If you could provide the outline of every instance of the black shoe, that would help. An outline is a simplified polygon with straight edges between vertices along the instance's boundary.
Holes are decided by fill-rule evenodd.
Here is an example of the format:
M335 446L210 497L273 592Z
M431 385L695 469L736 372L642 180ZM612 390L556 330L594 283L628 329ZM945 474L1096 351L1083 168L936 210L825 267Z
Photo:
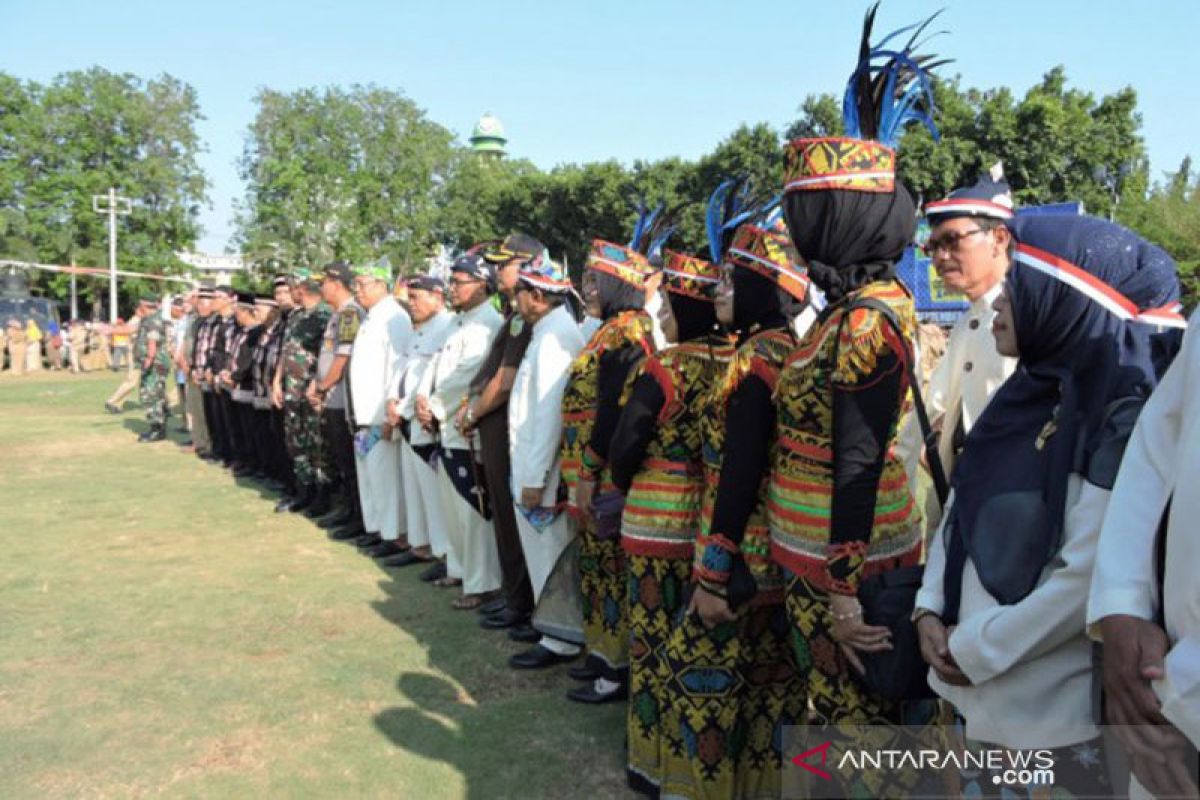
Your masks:
M509 666L514 669L541 669L571 661L577 658L579 654L567 655L558 655L539 644L526 651L513 655L508 661Z
M356 546L361 550L365 551L383 543L381 536L376 532L365 532L356 542Z
M495 614L482 616L479 623L482 628L490 630L500 630L520 625L528 624L529 616L524 614L505 609Z
M105 410L110 414L117 415L122 413L120 408L114 404L110 402L105 402L104 405Z
M440 561L430 566L419 577L421 581L429 583L444 578L447 574L446 565Z
M315 498L315 490L312 484L301 485L299 492L287 510L293 512L298 512L302 511L310 506Z
M535 643L541 640L541 634L529 624L525 623L520 625L514 626L508 629L507 634L508 638L513 641L527 643Z
M431 559L425 559L418 556L414 553L412 548L401 553L385 558L380 562L384 567L400 568L409 566L420 563L426 563Z
M354 521L354 515L347 509L341 508L323 517L317 521L318 526L327 530L331 530L343 527Z
M162 441L166 439L165 431L160 426L154 426L139 436L137 441L142 443Z
M402 548L394 541L384 540L379 545L363 551L364 554L372 558L380 558L398 555L406 551L407 548Z
M345 527L333 530L329 534L329 538L335 541L348 541L352 539L356 539L366 533L357 527Z
M291 510L291 504L295 502L295 498L285 494L277 503L274 508L275 513L279 513L286 512Z
M311 519L315 519L325 516L332 510L330 493L328 484L320 484L317 488L312 503L304 512L307 517Z
M567 698L576 702L595 705L627 700L628 696L628 687L624 684L619 685L614 691L607 693L600 693L595 690L594 683L570 689L566 694Z
M502 596L480 606L478 610L478 613L488 616L494 615L504 610L507 606L506 601Z
M591 666L586 662L570 669L567 674L571 678L578 681L593 681L602 676Z

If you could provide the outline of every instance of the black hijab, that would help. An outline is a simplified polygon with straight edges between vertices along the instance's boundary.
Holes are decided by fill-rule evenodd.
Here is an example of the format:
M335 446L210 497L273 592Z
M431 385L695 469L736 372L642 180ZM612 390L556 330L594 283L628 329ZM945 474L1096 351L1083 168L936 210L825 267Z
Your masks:
M732 273L733 283L733 330L737 333L739 344L753 333L761 330L787 327L788 319L784 311L779 289L776 282L748 268L735 266Z
M672 292L666 292L678 331L678 338L680 343L703 337L713 332L717 324L714 303Z
M804 191L788 192L783 201L787 223L793 242L807 265L810 277L832 304L870 282L894 278L896 263L913 240L916 223L916 208L911 196L902 184L896 183L894 192L884 193L842 190Z

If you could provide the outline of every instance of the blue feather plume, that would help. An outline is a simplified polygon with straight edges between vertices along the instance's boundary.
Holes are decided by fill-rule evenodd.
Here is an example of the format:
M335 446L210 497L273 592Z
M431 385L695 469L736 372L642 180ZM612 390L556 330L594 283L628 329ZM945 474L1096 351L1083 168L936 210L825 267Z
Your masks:
M942 10L924 20L893 31L876 44L871 45L870 38L879 3L875 2L865 16L858 64L848 83L843 100L843 117L847 136L876 140L894 148L907 126L914 122L924 125L936 140L941 138L933 118L936 112L931 71L951 61L915 53L930 37L917 41ZM912 31L903 47L888 47L890 42Z
M754 198L753 188L747 177L725 179L710 196L706 211L706 230L712 263L721 263L731 234L739 226L766 213L767 209Z

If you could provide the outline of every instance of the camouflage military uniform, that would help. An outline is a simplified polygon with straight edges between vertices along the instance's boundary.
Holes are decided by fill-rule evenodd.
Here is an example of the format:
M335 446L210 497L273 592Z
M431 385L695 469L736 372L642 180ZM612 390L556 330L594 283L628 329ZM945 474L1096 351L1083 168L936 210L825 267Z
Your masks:
M294 471L298 484L311 486L328 483L331 478L328 449L321 435L319 416L306 399L305 391L315 372L321 340L332 310L323 303L310 309L296 308L288 317L284 335L281 357L283 364L283 387L285 410L285 435L288 451L294 462Z
M139 399L146 412L146 418L152 429L165 428L167 411L166 383L169 376L171 363L169 352L170 337L166 322L156 313L145 317L139 325L134 345L134 360L141 370L139 389ZM146 365L151 341L156 343L156 354L147 369Z

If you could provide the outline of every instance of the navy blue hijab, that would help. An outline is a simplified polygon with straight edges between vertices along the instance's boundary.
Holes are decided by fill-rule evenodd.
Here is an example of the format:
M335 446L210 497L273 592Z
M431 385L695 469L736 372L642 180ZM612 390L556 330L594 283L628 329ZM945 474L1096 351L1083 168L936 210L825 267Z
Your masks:
M1107 411L1116 400L1149 396L1165 366L1157 360L1159 328L1127 319L1112 308L1119 303L1114 291L1141 310L1164 307L1180 296L1175 264L1164 251L1119 225L1090 216L1020 217L1008 223L1019 248L1006 279L1020 355L1016 371L995 394L969 434L952 479L956 499L946 529L949 545L946 575L946 619L956 621L963 567L969 553L985 588L1002 603L1013 604L1033 590L1044 567L1057 551L1065 512L1067 481L1071 473L1087 474L1088 462L1097 446Z

